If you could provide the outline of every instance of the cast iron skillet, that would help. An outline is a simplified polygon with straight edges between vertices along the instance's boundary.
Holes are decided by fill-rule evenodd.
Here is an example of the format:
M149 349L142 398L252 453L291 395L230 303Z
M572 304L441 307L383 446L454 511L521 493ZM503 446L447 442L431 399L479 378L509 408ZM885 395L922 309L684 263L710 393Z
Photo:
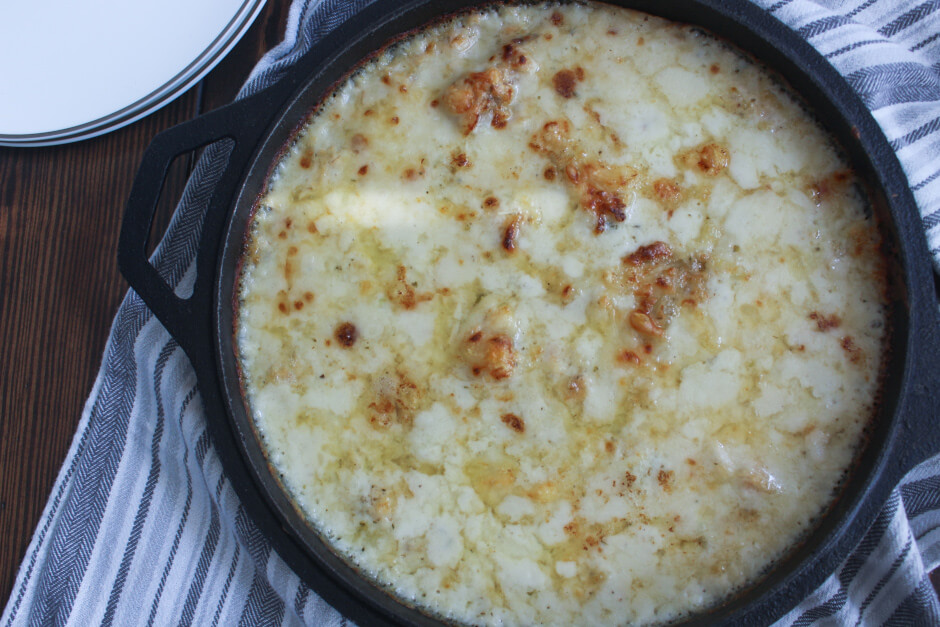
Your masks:
M248 513L281 557L323 598L359 623L437 624L437 620L391 598L335 555L308 526L282 490L259 445L242 399L233 352L233 295L248 219L273 164L314 105L362 59L392 38L477 2L470 0L413 0L404 3L380 0L343 24L306 54L282 79L264 91L158 135L146 152L128 202L119 244L119 262L123 275L187 353L195 368L211 435L226 472ZM870 187L875 213L881 223L894 293L889 318L893 333L880 408L862 452L840 495L808 538L775 566L764 579L711 612L691 618L691 624L771 623L820 585L862 537L897 482L916 464L940 450L940 431L934 424L940 403L929 392L940 390L940 323L932 273L919 215L899 163L876 123L850 87L816 51L779 22L745 0L677 0L666 4L651 0L628 0L615 3L702 27L735 43L784 77L841 144L858 174ZM144 254L152 215L172 157L221 139L229 139L233 149L212 197L201 235L193 295L181 299L159 276Z

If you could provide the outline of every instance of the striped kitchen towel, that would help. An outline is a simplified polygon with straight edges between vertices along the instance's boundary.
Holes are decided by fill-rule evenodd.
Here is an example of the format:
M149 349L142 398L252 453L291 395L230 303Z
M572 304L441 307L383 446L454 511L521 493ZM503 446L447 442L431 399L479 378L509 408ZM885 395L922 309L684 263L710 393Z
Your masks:
M0 625L148 625L187 624L210 625L345 624L343 619L304 585L273 552L238 502L207 433L194 373L182 351L134 293L129 293L117 313L99 373L69 452L20 569ZM805 37L843 73L874 113L901 160L918 202L936 266L940 269L940 0L816 0L757 0L766 9ZM781 624L940 624L940 606L926 573L940 565L940 455L916 468L898 487L857 549L824 585L782 619ZM200 161L153 261L167 279L184 290L190 280L199 224L222 160L217 149L211 147ZM366 3L331 0L296 0L290 11L285 40L261 60L241 92L241 98L271 84L317 40Z

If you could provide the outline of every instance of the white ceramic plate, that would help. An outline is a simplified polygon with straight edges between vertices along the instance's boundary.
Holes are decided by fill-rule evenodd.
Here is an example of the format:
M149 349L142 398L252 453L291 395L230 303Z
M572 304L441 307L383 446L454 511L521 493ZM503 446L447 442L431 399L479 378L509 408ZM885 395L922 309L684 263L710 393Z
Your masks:
M263 8L264 0L142 0L95 0L83 4L61 0L41 2L0 2L0 145L37 146L65 143L100 135L137 120L175 99L209 72L239 40Z

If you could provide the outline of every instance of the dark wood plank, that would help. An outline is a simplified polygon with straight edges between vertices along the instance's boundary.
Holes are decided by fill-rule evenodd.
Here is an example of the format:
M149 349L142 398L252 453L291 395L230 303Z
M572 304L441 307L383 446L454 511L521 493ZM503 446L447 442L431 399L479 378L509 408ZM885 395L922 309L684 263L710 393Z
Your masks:
M0 607L5 606L19 566L71 441L96 375L113 316L127 288L116 267L116 245L123 208L143 152L156 133L231 100L261 54L282 38L289 3L272 0L238 46L201 84L161 110L132 125L99 138L61 147L22 149L0 148L0 535ZM154 229L158 234L166 223L191 166L185 157L172 167Z
M71 440L98 369L111 320L127 287L116 270L115 254L122 207L144 147L158 131L191 117L197 106L195 92L180 99L140 123L98 139L60 147L36 149L0 149L0 304L0 515L0 599L6 599L21 560Z

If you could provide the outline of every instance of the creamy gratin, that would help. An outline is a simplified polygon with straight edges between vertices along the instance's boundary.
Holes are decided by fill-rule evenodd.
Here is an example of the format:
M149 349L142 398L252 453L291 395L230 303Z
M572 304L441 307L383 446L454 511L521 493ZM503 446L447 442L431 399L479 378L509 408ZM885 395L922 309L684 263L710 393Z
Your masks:
M321 104L277 168L254 216L241 277L237 340L247 402L272 462L310 523L347 559L401 598L447 618L473 624L614 624L669 621L716 604L754 580L804 535L834 496L874 411L884 339L884 270L877 233L856 178L816 122L759 65L698 29L599 4L494 7L450 19L394 44L366 63Z

